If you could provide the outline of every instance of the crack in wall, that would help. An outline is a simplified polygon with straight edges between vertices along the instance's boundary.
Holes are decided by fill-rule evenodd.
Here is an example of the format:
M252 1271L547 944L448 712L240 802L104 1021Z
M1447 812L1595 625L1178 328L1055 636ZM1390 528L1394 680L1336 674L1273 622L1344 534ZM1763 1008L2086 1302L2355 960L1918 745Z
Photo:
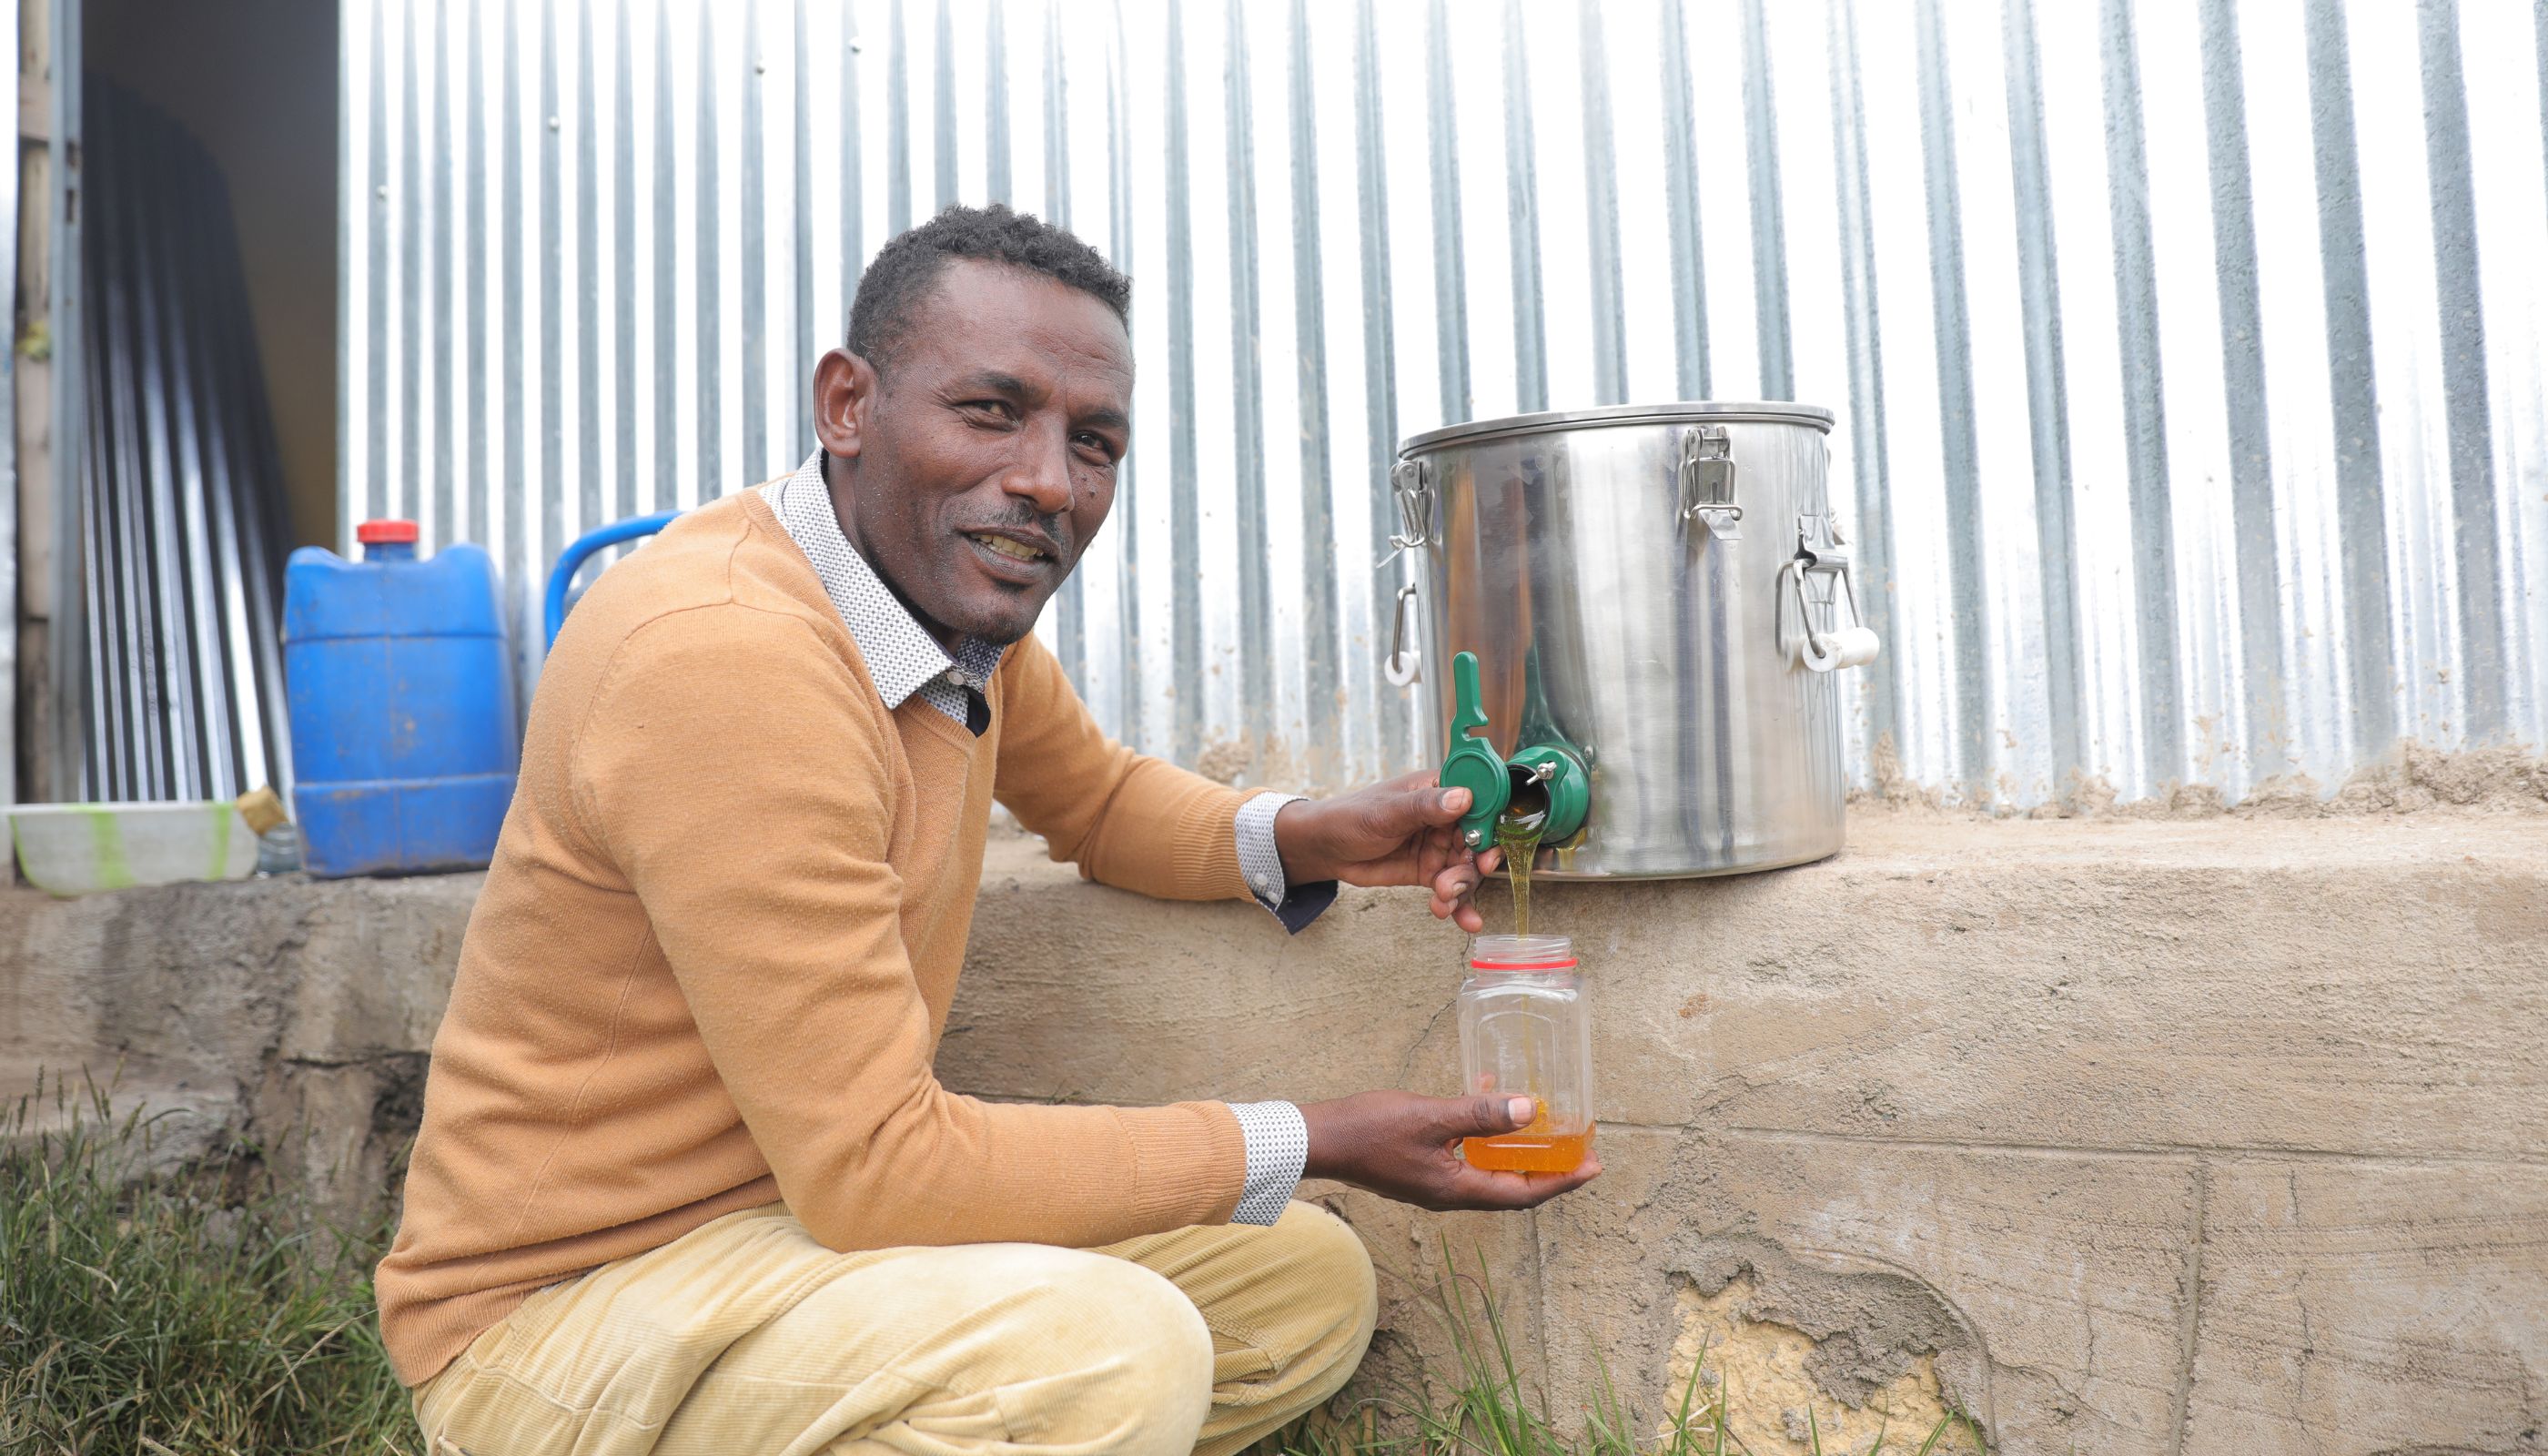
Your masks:
M2173 1395L2170 1445L2171 1456L2183 1456L2190 1414L2190 1401L2198 1352L2203 1282L2203 1263L2212 1169L2209 1160L2197 1159L2195 1166L2195 1202L2183 1272L2180 1279L2181 1301L2179 1316L2179 1366Z

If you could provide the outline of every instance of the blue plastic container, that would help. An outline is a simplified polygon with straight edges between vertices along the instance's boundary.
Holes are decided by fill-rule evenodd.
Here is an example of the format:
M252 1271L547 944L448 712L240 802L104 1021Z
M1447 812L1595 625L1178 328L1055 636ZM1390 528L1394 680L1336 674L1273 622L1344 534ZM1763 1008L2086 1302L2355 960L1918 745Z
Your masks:
M490 861L513 790L519 755L510 664L492 558L479 546L457 543L420 562L413 522L374 520L357 529L366 559L352 563L318 547L297 550L288 564L284 639L296 784L295 805L308 869L323 877L481 867Z

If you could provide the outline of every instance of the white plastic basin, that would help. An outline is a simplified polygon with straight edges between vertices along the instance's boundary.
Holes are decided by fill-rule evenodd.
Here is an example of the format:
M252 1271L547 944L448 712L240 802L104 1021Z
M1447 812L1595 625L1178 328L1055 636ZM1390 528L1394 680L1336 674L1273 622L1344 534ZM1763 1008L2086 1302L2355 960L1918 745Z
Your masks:
M166 803L21 805L8 810L19 864L27 879L51 893L67 896L102 890L186 881L245 878L255 869L258 842L228 800Z

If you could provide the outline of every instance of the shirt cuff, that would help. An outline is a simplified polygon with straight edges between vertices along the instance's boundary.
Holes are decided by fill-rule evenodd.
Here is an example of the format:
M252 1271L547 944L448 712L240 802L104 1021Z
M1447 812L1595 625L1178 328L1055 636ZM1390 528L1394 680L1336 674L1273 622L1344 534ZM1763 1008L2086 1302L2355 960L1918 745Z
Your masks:
M1230 1105L1242 1131L1246 1159L1246 1179L1243 1193L1232 1216L1233 1224L1273 1227L1288 1206L1306 1165L1307 1125L1297 1105L1283 1100Z
M1240 870L1250 893L1292 933L1297 933L1323 912L1336 898L1335 880L1319 881L1293 889L1287 883L1274 833L1274 819L1285 805L1302 800L1303 795L1269 794L1254 795L1240 803L1234 817L1233 834Z

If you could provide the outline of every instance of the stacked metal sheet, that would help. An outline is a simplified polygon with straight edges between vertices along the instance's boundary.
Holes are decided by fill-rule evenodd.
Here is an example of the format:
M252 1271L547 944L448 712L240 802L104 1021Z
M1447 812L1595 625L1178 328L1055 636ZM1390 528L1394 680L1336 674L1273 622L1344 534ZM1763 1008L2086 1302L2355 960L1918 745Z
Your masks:
M182 129L130 94L90 76L86 89L85 371L88 428L80 480L87 650L81 786L84 797L106 801L226 798L265 782L290 786L279 642L283 538L281 476L226 187L210 156Z

